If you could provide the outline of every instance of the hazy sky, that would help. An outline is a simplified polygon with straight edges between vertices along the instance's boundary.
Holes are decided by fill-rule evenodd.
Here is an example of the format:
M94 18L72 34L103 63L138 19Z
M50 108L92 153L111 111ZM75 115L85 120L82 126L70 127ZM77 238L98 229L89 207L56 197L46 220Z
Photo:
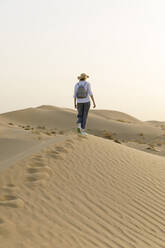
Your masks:
M142 120L152 119L165 121L165 30L165 0L159 0L57 0L0 0L0 113L30 107L42 105L52 105L73 108L73 88L79 74L83 72L88 74L98 109L118 110L132 115Z

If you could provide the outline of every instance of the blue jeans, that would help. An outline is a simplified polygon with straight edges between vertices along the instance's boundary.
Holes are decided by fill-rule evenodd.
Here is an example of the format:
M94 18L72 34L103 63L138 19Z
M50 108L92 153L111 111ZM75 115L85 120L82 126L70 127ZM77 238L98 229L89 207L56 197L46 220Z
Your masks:
M90 108L90 102L86 102L84 103L77 103L77 108L78 112L77 119L78 117L77 123L81 123L81 128L84 129L85 129L87 119L89 110Z

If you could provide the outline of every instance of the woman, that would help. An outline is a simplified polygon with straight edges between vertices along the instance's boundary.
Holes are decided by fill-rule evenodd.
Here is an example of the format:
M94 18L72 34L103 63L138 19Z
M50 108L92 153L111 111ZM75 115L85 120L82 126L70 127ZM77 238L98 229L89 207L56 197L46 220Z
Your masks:
M81 135L86 136L87 134L85 131L86 122L87 120L88 112L90 108L90 97L91 97L93 104L93 108L97 107L96 106L92 91L91 92L91 87L89 82L86 81L87 77L88 78L90 77L84 73L83 73L78 77L79 81L78 84L77 82L74 88L74 105L76 109L77 107L78 112L77 119L78 117L77 124L78 124L77 129L78 133L83 134Z

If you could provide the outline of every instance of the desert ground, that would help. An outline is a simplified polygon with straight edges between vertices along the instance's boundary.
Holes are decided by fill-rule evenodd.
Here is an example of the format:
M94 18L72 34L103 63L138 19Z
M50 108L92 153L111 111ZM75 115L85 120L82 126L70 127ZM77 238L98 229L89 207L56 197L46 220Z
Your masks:
M76 110L43 105L39 107L26 109L0 114L0 248L103 248L165 248L165 122L153 121L141 121L130 115L116 111L104 110L90 110L87 126L88 137L82 137L76 133Z

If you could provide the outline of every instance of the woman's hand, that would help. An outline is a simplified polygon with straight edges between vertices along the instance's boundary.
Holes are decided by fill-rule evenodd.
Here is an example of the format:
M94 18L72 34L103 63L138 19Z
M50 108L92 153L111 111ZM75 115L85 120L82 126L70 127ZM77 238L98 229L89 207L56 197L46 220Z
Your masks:
M96 108L95 100L93 95L89 96L91 97L93 104L93 108Z

